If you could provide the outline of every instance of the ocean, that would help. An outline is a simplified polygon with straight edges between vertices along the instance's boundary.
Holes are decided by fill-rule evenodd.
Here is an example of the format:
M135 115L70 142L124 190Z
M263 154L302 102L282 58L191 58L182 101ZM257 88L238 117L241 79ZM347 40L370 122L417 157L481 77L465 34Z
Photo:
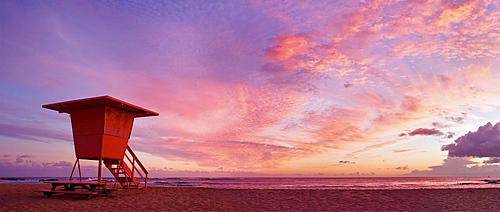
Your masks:
M334 178L317 178L295 177L273 178L270 177L266 178L151 178L148 182L148 186L161 187L196 187L222 189L333 189L368 190L383 190L410 189L444 189L467 188L500 188L500 179L481 178L433 177L356 177ZM0 184L42 184L44 180L52 179L65 180L69 178L17 178L18 180L13 179L0 181ZM114 180L111 178L103 178L106 180Z

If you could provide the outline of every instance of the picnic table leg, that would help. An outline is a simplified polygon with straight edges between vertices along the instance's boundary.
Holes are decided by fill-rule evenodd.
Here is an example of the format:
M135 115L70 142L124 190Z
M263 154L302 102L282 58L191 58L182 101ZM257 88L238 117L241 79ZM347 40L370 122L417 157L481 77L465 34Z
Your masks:
M111 191L107 190L106 184L102 184L104 185L90 185L89 191L93 192L98 191L98 194L100 195L104 194L108 197L110 196L110 192ZM97 189L97 188L101 188L98 190Z
M102 189L103 191L107 198L108 197L109 197L111 193L111 191L107 190L107 186L105 183L103 186L102 184Z
M91 192L94 192L95 190L92 185L87 186L82 184L83 185L80 185L82 188L87 190ZM83 194L82 197L88 200L92 197L92 194Z
M66 184L52 183L52 185L51 190L54 191L58 188L57 187L62 185L64 186L64 190L67 190L68 185ZM43 192L44 195L48 197L50 197L55 193L49 192Z
M82 197L87 200L89 200L90 199L92 195L90 194L83 194Z
M94 190L92 189L92 185L88 186L82 184L81 186L80 184L81 187L89 191L90 191Z
M44 195L48 197L51 197L53 193L49 192L43 192ZM53 182L51 189L51 190L55 190L57 188L58 184L54 184Z
M64 191L75 191L76 190L75 185L72 184L70 185L69 186L65 184L64 187Z

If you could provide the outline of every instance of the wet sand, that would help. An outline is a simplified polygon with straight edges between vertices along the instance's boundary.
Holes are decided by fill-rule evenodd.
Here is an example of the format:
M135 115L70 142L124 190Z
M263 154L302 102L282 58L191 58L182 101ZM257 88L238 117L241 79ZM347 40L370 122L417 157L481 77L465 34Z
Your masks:
M0 211L500 211L500 189L437 189L415 190L265 190L254 190L244 189L240 190L195 188L170 188L152 187L142 190L125 190L113 192L111 197L100 196L87 200L77 195L55 195L51 197L46 197L40 192L35 192L36 189L49 189L51 185L41 184L0 184Z

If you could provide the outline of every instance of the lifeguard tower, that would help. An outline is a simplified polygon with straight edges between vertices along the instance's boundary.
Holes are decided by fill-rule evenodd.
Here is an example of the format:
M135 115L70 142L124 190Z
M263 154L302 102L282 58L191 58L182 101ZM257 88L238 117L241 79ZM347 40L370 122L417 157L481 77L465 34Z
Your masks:
M158 113L136 106L109 96L101 96L99 97L89 98L44 105L41 107L64 113L70 114L72 127L76 159L70 178L71 181L76 167L78 168L80 179L82 178L79 159L99 160L98 171L98 181L101 182L102 178L102 163L106 166L123 188L140 188L147 187L148 172L132 150L128 145L134 118L153 116L158 116ZM142 178L144 185L141 185L138 177Z

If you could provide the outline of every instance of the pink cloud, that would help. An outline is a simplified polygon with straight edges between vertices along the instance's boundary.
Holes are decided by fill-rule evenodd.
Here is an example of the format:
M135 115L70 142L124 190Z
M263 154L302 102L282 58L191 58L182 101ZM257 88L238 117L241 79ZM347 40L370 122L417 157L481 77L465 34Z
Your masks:
M450 24L460 23L468 19L475 19L480 16L484 14L486 10L486 1L465 1L461 3L448 3L448 5L443 5L444 8L442 12L439 13L436 20L436 24L440 26L444 26L449 27Z
M292 35L284 34L285 35L280 35L273 39L275 45L271 47L266 50L268 53L270 58L276 61L282 61L291 59L294 57L299 56L307 52L309 52L308 49L313 44L309 42L307 38L307 34Z
M395 153L401 153L411 151L418 150L416 149L393 149L395 150L391 150Z
M164 141L159 141L152 143L148 140L144 142L137 140L131 140L135 143L133 147L140 151L148 152L159 155L173 161L186 161L184 160L195 161L199 166L206 167L224 167L227 169L240 169L244 170L253 169L262 169L277 168L283 161L287 161L296 157L301 157L312 153L311 150L273 145L261 144L254 142L233 141L225 140L193 140L173 138L169 138ZM163 143L160 145L157 143Z

